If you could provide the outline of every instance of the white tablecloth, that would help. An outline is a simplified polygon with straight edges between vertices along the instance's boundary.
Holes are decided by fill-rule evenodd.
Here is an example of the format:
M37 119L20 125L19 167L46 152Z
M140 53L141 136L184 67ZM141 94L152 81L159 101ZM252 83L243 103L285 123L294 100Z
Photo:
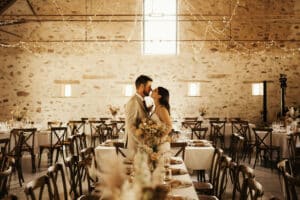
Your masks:
M188 169L195 170L206 170L210 169L211 165L212 157L213 157L214 149L213 147L191 147L187 146L185 152L185 157L184 162Z
M187 198L188 199L194 200L198 199L198 197L194 188L192 184L191 186L185 188L171 189L171 192L170 190L169 195L174 195L183 196ZM172 179L179 180L185 182L193 183L192 182L190 175L187 173L188 174L180 175L174 175L173 174ZM185 170L187 170L185 164L186 163L181 163L183 164L173 165L170 167L175 168L179 168ZM177 157L176 159L178 159Z
M210 169L211 162L213 155L214 151L214 147L191 147L187 146L185 152L185 157L184 161L187 168L193 170L206 170ZM112 160L117 159L117 157L123 158L122 157L121 153L117 156L115 149L115 147L111 146L99 146L95 148L95 154L97 162L101 167L101 164L105 163L105 160ZM122 150L125 154L127 153L126 149L122 149Z

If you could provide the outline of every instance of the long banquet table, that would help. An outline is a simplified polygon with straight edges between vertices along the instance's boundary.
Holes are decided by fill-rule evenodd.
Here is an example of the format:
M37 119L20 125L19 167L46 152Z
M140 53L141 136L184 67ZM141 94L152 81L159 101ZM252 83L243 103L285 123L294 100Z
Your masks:
M206 170L210 169L211 162L213 155L214 151L214 147L201 147L187 146L185 150L185 155L184 162L187 168L193 170ZM121 157L123 156L120 154L116 155L116 151L114 146L100 146L102 145L95 147L95 154L97 162L101 165L101 163L105 163L105 160L116 159L118 156ZM122 150L126 155L127 151L126 149L122 149Z
M183 199L195 200L199 199L198 198L197 194L193 186L191 176L187 173L179 175L172 175L172 179L174 180L178 180L184 183L189 183L189 185L185 187L172 188L168 195L175 196L180 196L185 198ZM97 164L100 168L101 170L101 166L105 165L107 160L114 160L121 159L122 157L119 153L119 155L116 154L115 147L109 146L99 146L95 148L96 160ZM187 171L187 166L186 168L185 162L181 162L181 164L177 164L171 165L171 168L180 169L184 171ZM183 160L179 157L174 157L171 159L175 159L181 161ZM126 148L125 150L124 148L125 152L126 154Z

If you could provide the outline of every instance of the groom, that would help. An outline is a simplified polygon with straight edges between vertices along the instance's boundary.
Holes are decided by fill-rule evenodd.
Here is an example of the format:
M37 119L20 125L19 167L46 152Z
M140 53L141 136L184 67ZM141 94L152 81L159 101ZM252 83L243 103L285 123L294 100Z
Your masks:
M144 97L149 95L152 89L151 90L152 79L149 77L145 75L141 75L135 80L136 91L135 95L131 97L131 98L126 105L125 110L125 133L127 137L126 144L128 148L128 153L127 157L129 158L133 158L136 152L138 142L135 133L142 119L148 116L148 113Z

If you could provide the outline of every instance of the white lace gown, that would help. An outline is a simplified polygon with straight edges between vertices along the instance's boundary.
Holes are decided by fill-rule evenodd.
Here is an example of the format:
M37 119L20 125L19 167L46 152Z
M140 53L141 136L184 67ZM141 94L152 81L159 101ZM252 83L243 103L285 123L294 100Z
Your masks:
M158 146L158 151L163 154L170 153L171 148L170 147L170 143L168 142L164 142L164 143ZM151 119L155 121L156 122L161 125L166 126L166 124L160 120L157 114L155 113L154 113L151 115Z

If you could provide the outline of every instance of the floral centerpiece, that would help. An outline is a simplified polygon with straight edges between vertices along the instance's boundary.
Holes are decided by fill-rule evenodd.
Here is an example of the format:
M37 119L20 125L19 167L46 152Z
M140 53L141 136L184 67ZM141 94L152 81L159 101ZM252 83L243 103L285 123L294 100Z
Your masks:
M150 168L153 171L155 169L157 161L161 155L158 151L158 149L159 145L167 141L169 139L166 137L164 137L165 127L161 125L160 125L153 120L149 118L144 118L139 125L139 126L135 133L140 143L139 144L139 148L145 151L149 156L149 160L152 165Z
M207 107L206 107L203 106L199 108L199 112L200 116L204 117L203 116L207 113Z
M110 105L109 108L110 113L112 114L113 118L115 118L118 113L118 112L120 109L121 108L117 107Z
M21 110L20 111L19 106L17 106L16 109L11 111L12 117L12 118L18 120L16 121L20 121L26 117L27 111L28 110Z

